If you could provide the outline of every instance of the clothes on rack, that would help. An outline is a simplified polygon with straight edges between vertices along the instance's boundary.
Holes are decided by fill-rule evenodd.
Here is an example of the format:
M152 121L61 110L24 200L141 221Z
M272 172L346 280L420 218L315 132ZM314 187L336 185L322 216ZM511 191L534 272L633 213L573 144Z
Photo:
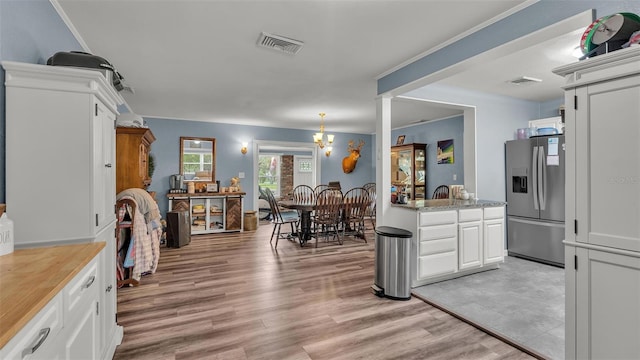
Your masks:
M160 214L156 202L144 189L133 188L124 190L117 195L118 205L118 248L117 275L119 283L129 279L139 281L142 275L156 272L160 253L160 240L162 233L162 228ZM132 218L130 222L126 221L127 217Z

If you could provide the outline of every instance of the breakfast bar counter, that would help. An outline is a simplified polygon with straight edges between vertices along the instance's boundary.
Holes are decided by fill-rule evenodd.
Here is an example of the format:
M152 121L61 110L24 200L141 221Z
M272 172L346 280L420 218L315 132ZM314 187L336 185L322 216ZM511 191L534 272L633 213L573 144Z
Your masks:
M385 215L385 223L411 231L413 235L411 242L411 286L415 287L462 276L477 272L495 269L504 261L505 245L505 203L500 201L478 200L437 199L410 201L406 204L391 204Z
M424 211L440 211L449 209L478 208L502 206L506 204L505 202L488 200L475 200L471 199L469 200L447 199L431 199L427 200L416 200L410 201L406 204L391 204L392 207L404 208L413 210Z

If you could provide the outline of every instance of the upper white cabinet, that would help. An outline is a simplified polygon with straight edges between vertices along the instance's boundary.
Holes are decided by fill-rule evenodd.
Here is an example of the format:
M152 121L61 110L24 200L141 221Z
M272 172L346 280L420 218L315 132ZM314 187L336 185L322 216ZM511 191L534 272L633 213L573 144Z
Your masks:
M575 164L566 168L566 216L567 224L565 234L566 322L566 359L573 359L636 359L640 358L640 260L640 121L640 46L620 50L559 68L553 72L566 77L567 85L565 89L566 119L566 152L567 164Z
M115 117L121 98L100 71L11 62L2 62L5 71L6 97L6 187L7 211L14 222L16 246L43 245L63 241L91 239L107 226L113 226L115 222Z

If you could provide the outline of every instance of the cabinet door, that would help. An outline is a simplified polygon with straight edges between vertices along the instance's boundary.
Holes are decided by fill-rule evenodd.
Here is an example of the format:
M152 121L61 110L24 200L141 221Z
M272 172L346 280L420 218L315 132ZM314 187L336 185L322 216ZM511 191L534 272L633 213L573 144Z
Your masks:
M576 333L575 351L577 359L640 359L640 306L640 256L629 256L582 248L577 248L578 262L577 271L571 268L568 269L576 274L576 318L575 328L570 329L574 324L568 323L568 334ZM573 349L567 349L567 353L570 354ZM568 307L566 311L571 311L573 307Z
M116 250L115 227L109 226L97 236L96 241L103 241L107 244L100 254L99 265L102 272L100 277L102 282L100 287L99 302L100 306L99 311L99 322L100 326L98 348L98 355L102 357L105 347L114 342L113 338L115 335L117 325L116 322L117 304L116 291Z
M93 160L94 164L93 181L93 185L95 220L96 232L115 220L115 211L114 206L116 201L115 184L115 116L112 112L108 110L104 104L96 99L95 99L93 122Z
M242 197L227 197L226 202L225 230L241 230L242 228L243 215L242 208Z
M476 222L460 223L458 232L459 240L459 267L461 270L470 268L479 267L482 265L482 224L481 220Z
M94 299L89 306L83 308L78 315L78 320L71 323L71 327L65 331L66 336L65 341L65 359L84 359L88 360L97 358L98 336L98 319L97 310L98 302Z
M505 236L504 221L503 219L484 220L483 242L484 250L483 264L495 263L503 261L504 251L504 240Z
M638 221L640 214L640 144L637 137L640 133L640 108L637 104L640 97L640 76L635 76L593 85L576 89L577 99L577 108L574 119L576 131L575 139L576 184L575 209L578 225L576 241L633 251L640 251L640 227ZM569 146L568 150L575 151Z

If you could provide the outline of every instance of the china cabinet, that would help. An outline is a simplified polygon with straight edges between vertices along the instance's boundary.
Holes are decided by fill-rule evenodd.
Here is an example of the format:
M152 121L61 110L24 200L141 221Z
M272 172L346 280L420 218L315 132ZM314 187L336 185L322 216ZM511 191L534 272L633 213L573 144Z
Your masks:
M567 168L566 177L567 192L566 199L565 261L566 299L566 359L594 359L601 358L640 359L640 306L640 228L637 223L640 216L640 144L637 137L640 132L640 108L637 103L640 98L640 47L630 47L555 69L555 73L565 77L565 118L567 163L576 165Z
M400 190L400 188L404 190L410 200L415 200L426 199L426 144L412 143L414 144L391 146L391 184Z
M145 189L150 185L152 180L149 173L149 160L151 145L155 140L155 137L150 129L146 128L122 127L116 128L116 193L131 188L140 188Z

